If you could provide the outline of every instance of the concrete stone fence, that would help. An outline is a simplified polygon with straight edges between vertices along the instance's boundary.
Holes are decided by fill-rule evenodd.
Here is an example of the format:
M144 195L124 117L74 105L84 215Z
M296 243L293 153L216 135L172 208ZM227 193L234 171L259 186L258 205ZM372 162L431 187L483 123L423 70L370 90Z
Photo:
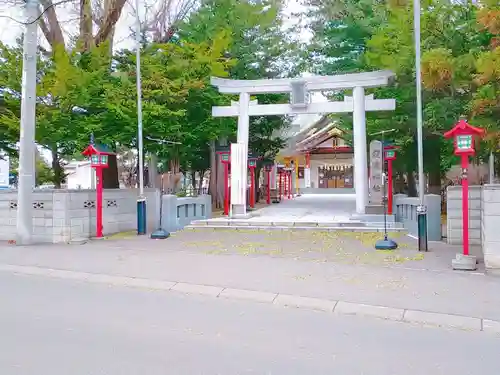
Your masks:
M96 197L95 190L35 190L33 198L33 240L37 243L50 243L67 242L90 238L96 236ZM105 189L103 199L103 233L107 235L123 231L129 231L137 228L136 203L139 192L135 189ZM17 190L0 190L0 240L16 240ZM145 193L147 200L147 222L149 231L158 225L160 211L160 194L158 189L146 189Z
M180 198L174 195L163 195L162 200L162 229L163 229L169 232L174 232L180 230L195 220L211 219L212 215L211 195L201 195L197 197L186 197Z
M487 269L492 270L500 270L500 185L492 184L493 185L475 186L471 186L469 193L469 232L471 244L481 245L484 256L484 262ZM453 244L462 244L462 235L463 231L462 220L462 198L460 186L450 186L447 190L447 217L448 235L447 242Z
M462 186L449 186L447 189L446 209L447 215L447 243L457 245L462 244L463 223L462 220ZM482 203L483 186L469 186L469 240L471 245L482 245L481 226L482 209L483 201Z
M398 194L394 196L394 212L396 221L401 222L411 235L418 236L417 208L420 204L420 199L417 197L409 197L404 194ZM441 220L441 199L440 195L429 194L424 197L427 210L428 241L439 241L442 239Z

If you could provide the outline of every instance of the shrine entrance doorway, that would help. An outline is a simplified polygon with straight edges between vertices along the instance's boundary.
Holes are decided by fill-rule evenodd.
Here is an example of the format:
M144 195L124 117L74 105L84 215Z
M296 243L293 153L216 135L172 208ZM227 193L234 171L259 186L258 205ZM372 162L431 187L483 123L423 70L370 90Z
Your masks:
M318 167L318 188L333 188L337 189L346 188L352 189L354 186L353 182L354 170L353 166L343 166L326 166Z

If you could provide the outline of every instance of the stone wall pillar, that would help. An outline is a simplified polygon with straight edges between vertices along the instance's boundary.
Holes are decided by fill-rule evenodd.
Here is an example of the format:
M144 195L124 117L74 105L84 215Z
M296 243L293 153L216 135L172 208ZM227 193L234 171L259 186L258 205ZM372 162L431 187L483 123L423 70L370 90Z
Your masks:
M500 185L497 184L493 185L484 185L482 197L482 213L481 218L482 240L484 259L485 266L487 270L493 270L500 271Z

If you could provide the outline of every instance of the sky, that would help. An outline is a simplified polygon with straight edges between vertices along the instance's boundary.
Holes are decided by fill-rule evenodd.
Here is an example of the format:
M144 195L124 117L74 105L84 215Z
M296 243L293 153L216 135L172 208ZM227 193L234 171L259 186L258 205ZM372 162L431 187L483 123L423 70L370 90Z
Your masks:
M24 17L22 5L5 4L16 0L0 1L0 39L3 43L11 45L15 44L17 39L21 36L24 28L23 21ZM114 42L114 49L130 48L134 48L134 41L131 35L132 30L135 26L135 8L130 4L134 2L129 0L125 6L120 19L117 24ZM74 2L58 5L56 11L66 37L77 32L78 24L78 0ZM304 8L300 4L300 0L288 0L288 5L285 9L283 15L285 19L285 23L284 27L288 28L298 26L299 21L292 15L300 12ZM326 101L326 98L320 93L312 93L312 102ZM308 117L307 122L312 121L312 116L316 120L316 116L305 115L297 117L295 121L302 123ZM43 46L48 47L47 43L39 28L38 33L39 44ZM141 19L143 14L141 11L145 5L154 3L155 0L139 0L142 6L139 12ZM305 42L312 36L303 30L300 34L300 39ZM50 153L40 150L44 157L50 162Z
M2 17L0 24L0 40L7 44L14 44L16 40L21 34L24 26L15 20L22 22L24 18L22 5L9 5L5 0L0 2L0 17ZM133 38L130 37L131 29L135 27L135 8L130 4L134 2L130 0L126 4L116 28L115 44L115 48L133 48L134 44ZM58 5L56 9L62 26L67 35L76 32L78 11L76 6L79 1L77 1L66 4ZM300 4L300 0L288 0L288 5L285 9L284 14L286 20L286 27L295 25L299 22L293 17L293 13L297 13L304 8ZM141 6L153 4L155 0L140 0ZM299 37L305 41L310 38L310 34L302 32ZM39 41L43 46L46 42L39 29ZM141 17L143 13L140 8L139 13Z

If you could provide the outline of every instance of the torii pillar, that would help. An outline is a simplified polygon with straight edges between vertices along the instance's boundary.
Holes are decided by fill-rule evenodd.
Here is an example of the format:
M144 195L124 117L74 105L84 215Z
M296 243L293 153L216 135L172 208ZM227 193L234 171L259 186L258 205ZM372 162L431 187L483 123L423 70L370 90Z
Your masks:
M367 149L366 124L365 92L364 87L358 86L353 88L353 136L354 158L354 187L356 194L356 213L361 214L365 214L365 209L368 203L368 182Z

